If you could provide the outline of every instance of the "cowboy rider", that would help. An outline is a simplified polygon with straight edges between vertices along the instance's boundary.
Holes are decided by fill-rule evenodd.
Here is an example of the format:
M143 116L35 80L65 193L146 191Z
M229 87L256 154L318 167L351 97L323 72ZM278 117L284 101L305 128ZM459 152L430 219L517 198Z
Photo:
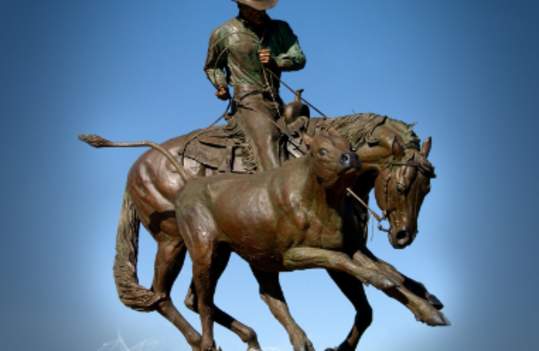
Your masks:
M275 6L279 0L236 0L239 11L238 16L228 21L213 31L210 39L207 57L204 69L208 78L216 89L216 96L223 101L231 98L228 87L230 85L234 88L235 118L247 137L256 156L258 169L262 171L280 166L279 143L282 134L276 124L281 114L282 102L279 93L281 72L300 70L305 66L306 60L295 34L286 22L271 19L265 11Z

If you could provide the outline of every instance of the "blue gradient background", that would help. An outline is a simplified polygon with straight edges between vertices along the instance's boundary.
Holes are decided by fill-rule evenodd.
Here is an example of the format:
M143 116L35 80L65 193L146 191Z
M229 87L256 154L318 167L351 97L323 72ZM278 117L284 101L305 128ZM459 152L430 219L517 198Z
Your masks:
M422 282L443 300L453 327L433 329L417 323L407 309L372 288L367 288L376 318L360 344L364 350L536 350L538 317L537 226L538 173L536 143L539 90L539 7L537 1L484 0L332 1L285 0L269 14L288 21L299 36L309 61L305 70L283 77L293 86L306 88L306 96L329 115L372 111L417 124L416 131L422 137L433 136L431 159L439 173L420 215L420 233L414 245L402 252L391 249L384 234L374 233L370 246L376 254ZM160 141L209 124L224 110L201 71L211 30L237 12L230 1L52 0L1 0L0 5L0 83L2 215L2 242L0 246L1 306L0 342L2 350L94 351L120 333L130 346L150 338L158 344L157 350L188 350L183 338L162 316L129 311L117 299L111 273L116 225L126 173L141 150L93 150L76 140L77 133L97 133L113 139L134 140L144 138ZM283 274L282 281L292 312L319 349L339 344L349 330L355 312L322 270ZM258 331L262 346L290 350L287 336L258 297L257 287L244 262L234 257L220 282L216 302ZM141 236L140 276L146 286L151 282L155 244L144 232ZM181 305L191 274L187 262L172 293L181 309L198 328L198 318ZM225 350L246 349L236 336L217 326L216 339Z

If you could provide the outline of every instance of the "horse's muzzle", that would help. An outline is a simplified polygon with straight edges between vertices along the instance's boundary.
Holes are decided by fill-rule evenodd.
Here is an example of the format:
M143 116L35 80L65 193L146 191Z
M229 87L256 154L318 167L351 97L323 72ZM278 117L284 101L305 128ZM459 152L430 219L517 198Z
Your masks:
M392 245L395 249L403 249L410 245L414 240L415 238L415 234L410 233L409 231L403 228L399 230L395 233L390 233L390 241Z

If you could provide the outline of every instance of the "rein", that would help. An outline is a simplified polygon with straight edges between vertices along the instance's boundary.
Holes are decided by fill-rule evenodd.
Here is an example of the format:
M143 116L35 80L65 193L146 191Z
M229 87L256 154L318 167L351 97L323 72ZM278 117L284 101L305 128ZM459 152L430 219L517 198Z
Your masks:
M369 213L375 218L378 223L378 224L377 228L381 231L385 232L389 232L389 229L384 228L382 225L383 221L387 220L387 216L385 211L383 217L378 214L365 203L351 188L347 187L346 189L347 193L353 197L355 199L368 210Z

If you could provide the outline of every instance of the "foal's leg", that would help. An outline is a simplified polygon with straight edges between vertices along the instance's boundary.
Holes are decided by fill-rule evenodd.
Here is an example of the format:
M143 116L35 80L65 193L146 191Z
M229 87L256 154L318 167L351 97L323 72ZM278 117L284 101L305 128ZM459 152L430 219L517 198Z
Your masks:
M434 295L429 292L423 284L401 273L394 267L390 264L376 257L371 251L364 247L361 251L357 251L353 256L353 260L358 262L363 265L369 265L370 267L374 267L391 276L393 280L394 280L401 284L415 294L425 299L438 310L441 310L444 306L442 302Z
M291 342L295 351L314 351L314 347L304 332L295 321L290 314L286 301L279 282L279 272L264 272L256 270L252 265L251 268L259 285L261 298L268 306L275 317L287 331Z
M394 298L402 303L412 311L418 320L432 326L448 325L449 323L443 314L435 308L427 301L419 297L403 286L396 283L389 275L369 264L365 265L351 260L348 256L343 253L314 248L294 248L289 250L284 254L283 261L285 268L290 269L323 268L344 272L353 276L365 283L371 283L377 288L389 296Z
M247 351L261 351L260 345L259 345L256 333L253 329L241 323L225 312L218 307L214 305L214 318L216 322L235 333L239 336L241 340L247 343L248 347ZM223 272L230 258L230 250L221 250L215 258L215 262L210 273L215 279L217 281ZM196 290L192 282L185 300L185 305L191 310L198 313L198 304Z
M172 286L180 271L184 261L186 250L183 240L174 239L172 240L159 242L155 262L155 270L152 289L155 293L163 296L162 301L158 303L157 308L158 312L176 326L182 333L193 350L199 351L200 335L183 317L178 311L170 299L170 293Z
M380 290L385 290L395 287L396 283L387 276L378 270L365 267L353 262L345 253L316 248L301 247L299 248L293 248L284 253L283 258L283 264L285 268L289 270L315 268L324 268L337 271L342 271L355 277L364 283L373 285Z
M378 270L389 276L400 284L392 289L383 289L384 293L393 298L399 301L409 308L414 314L416 319L432 326L445 326L451 324L439 309L443 306L435 296L431 295L425 290L421 292L421 286L424 290L423 284L419 286L408 281L406 277L401 275L394 267L383 261L379 260L375 261L360 251L357 251L353 256L354 261L363 266ZM420 296L416 295L419 291Z
M202 326L202 337L200 347L200 351L217 351L214 340L213 331L214 316L215 312L213 300L217 281L215 274L211 274L214 270L215 260L217 256L215 249L215 244L212 242L198 242L196 247L190 247L190 252L192 260L193 270L193 280L196 294L198 298L197 304Z
M352 304L356 310L356 314L354 324L346 339L336 348L329 348L325 351L351 351L356 350L359 341L364 332L370 325L372 321L372 309L367 299L362 283L357 281L355 278L345 273L328 270L329 275Z

